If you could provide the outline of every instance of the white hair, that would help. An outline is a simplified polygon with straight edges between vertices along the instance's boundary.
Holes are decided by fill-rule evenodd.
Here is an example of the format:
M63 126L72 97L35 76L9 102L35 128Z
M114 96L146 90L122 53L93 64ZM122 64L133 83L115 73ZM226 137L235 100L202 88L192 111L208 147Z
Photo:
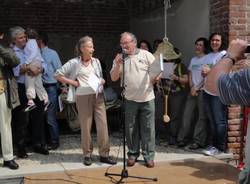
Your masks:
M137 43L137 39L135 35L133 33L129 32L124 32L119 36L122 37L126 35L129 35L132 39L132 40L136 45Z
M10 28L10 38L13 40L19 35L23 33L25 33L25 29L19 26L15 26L15 27Z

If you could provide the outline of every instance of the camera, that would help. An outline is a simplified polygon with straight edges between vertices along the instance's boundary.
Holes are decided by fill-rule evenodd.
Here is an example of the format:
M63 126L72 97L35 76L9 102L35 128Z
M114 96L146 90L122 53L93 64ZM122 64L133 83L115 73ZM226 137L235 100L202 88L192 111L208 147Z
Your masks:
M250 44L248 44L247 49L246 47L245 53L250 53Z

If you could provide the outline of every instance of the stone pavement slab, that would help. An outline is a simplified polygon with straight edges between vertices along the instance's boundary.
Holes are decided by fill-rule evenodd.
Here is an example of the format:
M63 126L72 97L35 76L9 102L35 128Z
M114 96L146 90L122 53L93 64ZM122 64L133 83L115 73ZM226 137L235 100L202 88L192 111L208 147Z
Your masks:
M93 140L94 144L93 163L91 166L86 166L81 162L83 162L82 151L80 141L80 135L67 135L65 136L61 136L60 148L56 150L50 151L50 155L44 155L33 153L28 153L29 155L28 159L16 159L20 167L18 170L11 170L6 168L0 167L0 180L10 178L17 178L32 174L54 172L58 172L68 170L74 170L87 168L106 167L109 165L99 162L98 151L96 147L96 139L94 136ZM190 152L183 149L178 149L174 147L166 146L166 143L156 147L156 153L155 160L156 164L162 161L170 161L190 159L195 159L207 157L201 154ZM113 135L110 137L111 145L110 155L114 156L118 161L118 165L123 165L123 151L122 140L120 135ZM139 156L139 161L143 162L143 158Z

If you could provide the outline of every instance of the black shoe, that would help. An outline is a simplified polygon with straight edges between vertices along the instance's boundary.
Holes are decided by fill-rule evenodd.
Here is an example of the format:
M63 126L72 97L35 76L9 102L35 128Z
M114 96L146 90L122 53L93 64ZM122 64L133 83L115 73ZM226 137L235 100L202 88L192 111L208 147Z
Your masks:
M17 154L18 157L21 158L25 159L28 158L28 155L25 149L18 149Z
M84 157L84 163L83 161L84 165L89 166L93 163L92 162L91 157Z
M33 149L34 152L37 153L45 155L49 155L49 153L48 149L44 146L34 146Z
M150 161L146 161L146 167L151 168L153 168L155 165L153 160L148 160Z
M55 150L59 148L59 143L53 143L48 145L48 150Z
M192 143L188 148L194 150L199 149L197 148L201 148L201 146L200 145L196 143Z
M185 147L186 145L186 143L185 143L181 141L181 142L178 143L178 147Z
M136 161L136 159L134 158L128 158L127 161L127 166L130 167L134 166Z
M7 167L13 170L15 170L19 168L19 165L13 160L9 160L11 161L4 161L3 166L3 167Z
M170 145L176 145L177 144L176 137L173 137L171 136L168 143Z
M116 161L111 158L113 157L107 156L109 157L104 157L100 156L100 162L108 164L115 165L117 162Z

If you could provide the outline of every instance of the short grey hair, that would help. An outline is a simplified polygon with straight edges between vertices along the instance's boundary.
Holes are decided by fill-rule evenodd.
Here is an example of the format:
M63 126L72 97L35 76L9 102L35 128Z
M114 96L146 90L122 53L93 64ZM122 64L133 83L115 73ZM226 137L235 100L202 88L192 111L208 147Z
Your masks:
M81 37L77 43L75 48L75 52L77 56L80 56L81 54L81 50L80 49L81 45L85 44L87 42L92 42L93 44L93 40L92 37L88 36L83 36L85 37Z
M9 31L11 40L13 40L19 35L23 33L25 33L25 29L19 26L17 26L10 28L10 30Z
M121 39L124 35L128 35L133 39L131 40L137 44L137 39L135 35L133 33L129 32L124 32L120 35Z

